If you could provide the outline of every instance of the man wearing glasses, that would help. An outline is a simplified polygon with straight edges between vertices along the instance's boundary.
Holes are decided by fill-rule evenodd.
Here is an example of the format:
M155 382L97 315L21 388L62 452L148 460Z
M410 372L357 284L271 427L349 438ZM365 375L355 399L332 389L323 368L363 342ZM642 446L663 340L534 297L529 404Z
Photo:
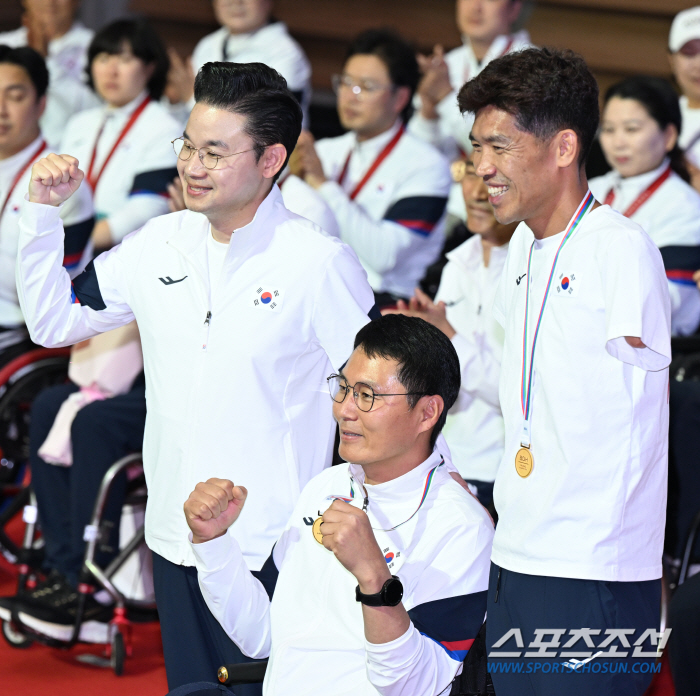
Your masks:
M322 694L364 694L436 696L447 692L485 617L488 566L494 527L485 511L452 477L434 444L459 390L460 370L455 348L441 331L420 319L391 314L365 325L356 336L355 349L341 372L328 378L334 416L340 428L339 454L349 462L322 472L308 483L271 555L257 577L247 570L235 529L249 513L245 478L232 481L216 477L197 485L184 506L199 578L206 602L230 637L251 657L269 657L264 687L264 696Z
M342 366L357 330L367 322L373 299L364 271L351 249L285 208L275 181L294 147L301 127L301 109L279 74L262 64L209 63L198 73L195 90L196 103L181 139L174 141L187 210L154 219L94 262L72 284L60 265L63 233L57 207L75 192L84 176L73 157L53 154L34 165L21 234L17 276L19 295L33 339L44 345L67 345L137 319L142 336L148 411L143 456L150 494L146 516L146 541L154 553L154 576L169 687L213 677L221 663L245 660L206 608L200 593L181 505L197 481L216 475L245 481L249 488L248 513L235 530L248 568L259 570L283 528L305 483L329 464L333 440L333 425L323 381L329 372ZM256 693L241 686L239 694Z
M443 242L446 203L450 185L448 162L436 149L406 132L405 125L411 113L411 103L419 78L418 66L413 50L403 39L386 30L370 30L360 35L350 47L342 75L334 77L334 85L338 98L337 108L341 123L349 132L342 136L322 140L315 144L310 133L303 132L290 164L291 170L319 192L335 212L342 240L354 248L364 266L380 307L394 304L398 298L409 298L428 267L439 255Z

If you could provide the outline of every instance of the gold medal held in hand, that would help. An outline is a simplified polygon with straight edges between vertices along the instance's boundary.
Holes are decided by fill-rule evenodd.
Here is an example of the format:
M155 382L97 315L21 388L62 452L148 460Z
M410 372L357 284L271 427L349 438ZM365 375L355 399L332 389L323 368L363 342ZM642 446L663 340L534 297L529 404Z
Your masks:
M523 478L528 477L532 472L534 465L534 458L529 448L521 447L518 451L515 458L515 463L516 473Z
M315 539L318 543L323 544L323 535L321 531L321 525L323 521L323 517L318 517L314 522L312 528L312 532Z

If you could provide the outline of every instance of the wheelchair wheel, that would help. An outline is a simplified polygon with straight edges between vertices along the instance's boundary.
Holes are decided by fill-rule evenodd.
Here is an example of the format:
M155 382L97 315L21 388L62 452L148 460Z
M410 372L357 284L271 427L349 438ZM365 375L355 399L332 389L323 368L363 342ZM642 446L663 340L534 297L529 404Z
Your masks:
M125 648L123 634L118 630L116 630L113 636L111 646L111 666L116 676L121 676L123 672L125 657Z
M31 646L33 642L33 640L16 630L10 621L4 620L2 623L2 632L5 639L10 646L17 649L25 649Z

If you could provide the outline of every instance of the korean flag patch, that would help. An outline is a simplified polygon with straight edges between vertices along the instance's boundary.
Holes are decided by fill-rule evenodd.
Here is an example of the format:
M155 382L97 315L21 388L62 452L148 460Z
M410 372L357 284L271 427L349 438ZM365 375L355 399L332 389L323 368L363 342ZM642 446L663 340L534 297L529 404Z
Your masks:
M281 290L275 286L260 285L255 291L251 301L253 307L260 310L278 312L282 306L283 294Z
M576 296L580 282L580 280L576 273L569 273L563 272L558 274L557 280L557 284L554 290L554 295L561 297L571 297Z

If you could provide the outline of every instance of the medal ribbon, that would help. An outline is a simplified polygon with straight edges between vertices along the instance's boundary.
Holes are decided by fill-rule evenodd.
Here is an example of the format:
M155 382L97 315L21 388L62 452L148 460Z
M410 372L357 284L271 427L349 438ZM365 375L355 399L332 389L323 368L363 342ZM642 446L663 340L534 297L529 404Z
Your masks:
M350 194L350 200L354 200L381 164L392 151L398 143L405 131L403 124L391 140L379 154L367 171L363 177ZM338 184L342 185L347 173L352 154L352 149L347 157L338 179Z
M622 213L625 217L630 218L658 189L669 177L672 171L670 165L643 191L642 191L632 204ZM611 189L604 200L604 204L612 206L615 198L615 190Z
M22 177L42 151L46 148L46 142L42 139L38 147L31 155L27 161L16 175L12 182L8 192L0 209L0 219L4 213L6 207L14 190Z
M531 402L531 390L536 343L538 336L542 318L559 255L566 242L571 238L586 214L593 206L595 199L589 190L570 221L565 231L564 236L556 252L546 287L534 333L530 355L529 370L526 370L527 362L529 303L530 273L532 251L535 242L533 241L529 251L527 271L526 305L523 338L523 351L521 393L521 403L524 419L523 439L528 440L520 443L525 447L529 447L530 443L529 432L529 422ZM528 375L526 383L526 371Z
M134 111L122 130L103 163L98 173L94 174L93 171L95 163L97 147L106 123L106 119L102 124L95 141L87 174L86 179L93 192L94 192L105 169L118 147L131 129L150 102L150 96L146 96Z

